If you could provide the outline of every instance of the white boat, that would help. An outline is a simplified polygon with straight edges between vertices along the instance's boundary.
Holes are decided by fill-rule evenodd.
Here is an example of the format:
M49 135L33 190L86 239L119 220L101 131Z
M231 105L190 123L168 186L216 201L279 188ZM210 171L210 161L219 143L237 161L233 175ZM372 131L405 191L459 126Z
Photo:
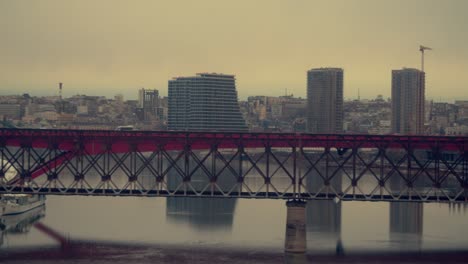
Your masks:
M24 213L32 210L39 207L44 206L45 202L45 195L19 194L4 194L0 196L0 210L2 216L15 215Z
M21 194L2 194L0 197L0 216L15 215L24 213L44 205L45 203L45 195ZM7 183L14 179L17 175L17 171L11 164L4 160L0 160L1 163L4 164L4 167L9 168L5 171L4 180Z
M21 214L1 216L0 219L0 228L3 232L18 233L22 233L27 232L32 224L45 216L45 206L41 206L30 210L30 211Z
M0 246L2 245L7 234L14 235L19 234L23 234L29 232L33 224L38 221L45 216L45 206L41 206L33 209L27 212L19 214L13 215L0 216Z

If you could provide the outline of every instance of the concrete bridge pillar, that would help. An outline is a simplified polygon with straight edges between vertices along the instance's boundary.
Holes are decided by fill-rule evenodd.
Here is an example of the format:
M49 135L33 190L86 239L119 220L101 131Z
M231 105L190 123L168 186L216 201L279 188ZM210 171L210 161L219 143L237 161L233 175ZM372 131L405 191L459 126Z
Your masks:
M286 201L287 211L286 233L285 240L285 252L290 253L305 253L306 251L306 202L299 200Z

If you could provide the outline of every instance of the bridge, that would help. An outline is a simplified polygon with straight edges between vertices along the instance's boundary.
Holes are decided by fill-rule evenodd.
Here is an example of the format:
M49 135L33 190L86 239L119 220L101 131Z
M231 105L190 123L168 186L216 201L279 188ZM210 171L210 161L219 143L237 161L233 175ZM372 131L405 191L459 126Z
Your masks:
M287 200L285 252L303 254L306 250L306 200L332 199L336 201L343 200L378 201L412 201L414 206L394 209L421 211L421 202L468 202L468 137L444 137L428 136L320 134L199 132L137 131L101 131L22 129L0 129L0 194L25 194L176 197L247 198L278 199Z
M379 201L436 201L466 202L468 198L468 137L330 134L196 132L148 131L103 131L24 129L0 129L0 193L19 193L42 194L170 197L174 196L201 197L291 199L305 200L324 199Z

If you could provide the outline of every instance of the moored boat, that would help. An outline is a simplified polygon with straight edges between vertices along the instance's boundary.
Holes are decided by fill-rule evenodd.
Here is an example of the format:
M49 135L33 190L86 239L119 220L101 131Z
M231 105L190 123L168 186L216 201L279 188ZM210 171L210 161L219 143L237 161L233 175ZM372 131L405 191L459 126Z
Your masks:
M44 206L45 202L45 195L19 194L5 194L0 196L0 210L2 216L21 214L42 206Z

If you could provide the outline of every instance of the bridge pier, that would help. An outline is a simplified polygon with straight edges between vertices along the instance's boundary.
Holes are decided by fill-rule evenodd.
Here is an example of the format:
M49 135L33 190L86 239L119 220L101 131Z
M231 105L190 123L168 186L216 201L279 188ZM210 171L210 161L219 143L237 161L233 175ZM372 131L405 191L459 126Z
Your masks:
M287 211L286 233L285 240L285 253L306 253L306 202L299 200L286 201Z

